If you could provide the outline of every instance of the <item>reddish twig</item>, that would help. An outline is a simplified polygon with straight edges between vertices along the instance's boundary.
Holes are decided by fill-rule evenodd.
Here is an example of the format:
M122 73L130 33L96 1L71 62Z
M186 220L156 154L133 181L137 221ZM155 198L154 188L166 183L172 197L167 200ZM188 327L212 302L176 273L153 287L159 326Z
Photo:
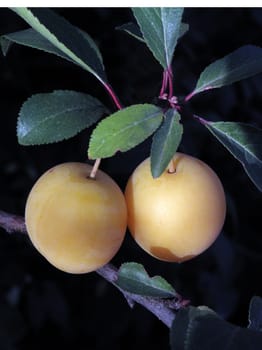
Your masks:
M106 90L111 97L114 103L118 110L122 109L122 106L117 96L110 85L106 83L103 83L103 85Z
M4 228L8 233L17 232L26 233L26 228L25 224L24 219L23 217L11 214L5 212L0 210L0 227Z
M188 304L188 300L184 300L178 295L174 300L157 298L152 298L128 292L119 287L116 283L118 275L118 269L111 264L107 264L95 271L97 273L120 290L127 300L130 307L133 307L135 303L137 303L143 306L152 313L168 327L170 328L175 317L175 311ZM9 233L15 232L19 232L26 233L26 228L25 223L23 217L7 213L3 211L0 211L0 227L4 228Z

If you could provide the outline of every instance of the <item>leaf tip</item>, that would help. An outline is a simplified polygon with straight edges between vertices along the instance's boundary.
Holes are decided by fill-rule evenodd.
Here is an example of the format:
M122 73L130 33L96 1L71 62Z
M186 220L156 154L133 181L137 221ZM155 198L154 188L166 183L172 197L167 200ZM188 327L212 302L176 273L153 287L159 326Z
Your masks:
M162 173L160 173L162 172L158 170L160 169L153 167L151 164L151 174L154 180L155 179L156 179L160 177Z

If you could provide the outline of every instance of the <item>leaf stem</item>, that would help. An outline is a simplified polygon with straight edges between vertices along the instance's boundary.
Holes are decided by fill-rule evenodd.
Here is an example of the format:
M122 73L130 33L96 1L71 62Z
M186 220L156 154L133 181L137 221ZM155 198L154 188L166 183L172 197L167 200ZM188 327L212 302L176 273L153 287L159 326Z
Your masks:
M109 84L103 83L103 85L111 97L115 105L119 110L122 109L122 106L117 96L112 88Z
M168 75L168 71L166 70L163 71L163 76L161 89L159 95L160 98L162 98L165 93L167 87Z
M170 100L173 95L173 73L171 65L168 68L167 72L168 74L168 82L169 92L168 97Z
M159 98L166 99L170 100L173 95L173 73L171 64L168 68L163 71L163 76L161 89L159 94ZM167 92L168 89L168 94Z
M191 93L186 96L184 100L186 101L184 102L188 102L195 94L193 90Z
M194 118L198 120L201 124L206 125L208 124L208 121L201 117L196 115L193 115Z
M111 264L107 264L95 271L101 276L120 290L127 300L130 307L133 307L134 303L137 303L143 306L152 313L168 327L171 328L172 323L175 318L175 311L187 305L188 301L181 298L173 303L172 300L167 300L159 298L153 298L135 294L125 291L116 285L116 281L118 276L118 269ZM11 214L5 212L0 210L0 227L2 227L9 233L18 231L21 232L26 233L26 228L25 223L23 217Z

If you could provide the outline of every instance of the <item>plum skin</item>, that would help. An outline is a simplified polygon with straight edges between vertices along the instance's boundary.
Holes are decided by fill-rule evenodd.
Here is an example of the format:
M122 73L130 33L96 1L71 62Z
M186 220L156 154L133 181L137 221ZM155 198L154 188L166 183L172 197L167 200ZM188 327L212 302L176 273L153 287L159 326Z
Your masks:
M169 173L167 169L159 178L154 179L151 174L149 157L134 170L128 181L125 192L128 214L128 228L137 243L149 254L163 261L180 262L188 260L198 255L207 249L217 238L223 226L226 213L226 203L224 190L220 180L213 170L204 162L191 156L177 152L173 158L175 173Z
M64 163L51 168L40 177L33 187L26 202L25 217L26 227L30 238L34 246L48 261L60 270L71 273L85 273L94 271L109 262L118 251L124 239L127 223L127 210L124 196L121 190L111 177L100 170L97 171L95 179L89 177L92 167L87 164L74 162L76 163Z

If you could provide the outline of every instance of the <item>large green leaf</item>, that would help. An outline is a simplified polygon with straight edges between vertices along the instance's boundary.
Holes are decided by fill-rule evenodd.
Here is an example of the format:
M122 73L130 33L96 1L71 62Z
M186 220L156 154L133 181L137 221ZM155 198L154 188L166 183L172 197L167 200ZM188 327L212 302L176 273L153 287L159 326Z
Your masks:
M82 130L88 127L97 121L108 110L95 98L86 94L73 91L62 90L58 90L51 93L42 93L34 95L23 104L19 114L17 129L18 142L23 145L35 145L56 142L72 137Z
M249 310L249 323L248 328L254 330L262 332L262 298L257 296L254 296L251 300Z
M255 75L262 72L262 48L250 45L248 45L240 48L220 59L207 66L201 74L198 81L196 86L192 94L194 95L203 91L228 85L238 81Z
M250 125L242 123L232 122L216 122L204 121L203 123L209 130L212 134L216 136L219 141L240 161L248 175L261 192L262 190L262 130Z
M169 109L165 115L164 122L154 135L151 150L151 168L152 176L155 178L159 177L166 169L171 160L176 152L181 140L183 131L183 127L180 123L180 116L178 112L174 109Z
M190 306L179 310L173 323L171 328L170 339L172 350L221 350L225 349L230 350L261 350L262 338L262 333L243 328L238 327L225 321L212 311L206 307L194 307Z
M149 276L143 266L143 265L136 263L124 263L119 270L118 274L118 278L116 284L122 289L132 293L146 296L164 298L173 298L177 296L176 292L173 288L165 279L160 276L149 277Z
M140 29L139 26L132 22L127 22L129 23L124 24L115 28L118 30L122 30L126 32L140 41L145 43L145 41L142 34ZM186 23L181 23L179 33L179 38L183 36L189 29L189 25Z
M102 83L106 83L106 77L103 65L101 61L101 56L95 44L91 38L83 35L81 31L72 25L62 17L57 14L53 11L47 8L10 8L14 11L21 17L34 29L48 40L53 45L66 56L77 64L97 77Z
M118 151L124 152L134 147L145 140L148 137L157 129L161 122L164 114L160 108L150 104L137 104L118 111L101 121L93 132L91 136L89 147L88 154L91 159L111 157Z
M171 8L165 7L161 8L147 7L146 8L140 7L132 8L134 15L139 25L145 41L155 58L157 59L164 69L166 69L170 66L179 35L183 11L183 8Z
M16 32L2 35L0 38L0 42L3 54L6 55L12 44L14 43L41 50L50 53L54 54L63 58L75 64L78 64L62 51L55 46L48 40L42 35L30 27L29 29L23 30ZM74 28L83 36L84 40L86 40L88 45L92 45L97 52L97 56L100 60L103 65L101 54L91 38L87 33L83 31L76 27Z

